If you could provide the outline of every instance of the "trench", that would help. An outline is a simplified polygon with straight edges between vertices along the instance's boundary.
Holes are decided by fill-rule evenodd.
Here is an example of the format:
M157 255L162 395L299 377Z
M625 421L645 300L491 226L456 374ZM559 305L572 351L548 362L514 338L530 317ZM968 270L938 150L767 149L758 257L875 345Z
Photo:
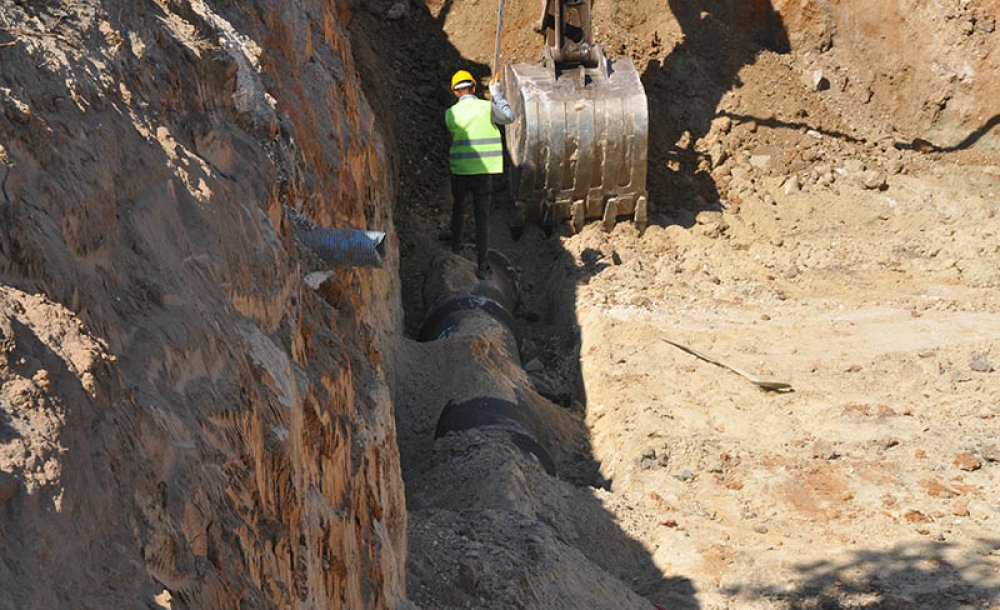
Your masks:
M611 482L601 476L584 419L586 404L580 369L580 332L575 309L575 287L603 268L599 265L579 266L557 237L530 226L516 242L508 229L513 204L504 184L496 184L491 226L495 281L483 283L476 278L472 243L459 255L450 254L439 236L446 228L450 205L446 131L438 117L448 106L447 90L438 87L458 65L484 76L488 67L461 55L442 29L449 2L435 14L421 6L390 32L376 19L360 13L351 27L367 93L382 123L396 141L400 169L396 218L401 256L400 269L406 335L390 373L408 512L408 598L422 608L653 608L655 604L677 608L698 607L691 581L683 576L665 577L646 548L623 529L609 509ZM421 112L400 112L399 102L414 104ZM470 217L464 234L471 239L475 229Z

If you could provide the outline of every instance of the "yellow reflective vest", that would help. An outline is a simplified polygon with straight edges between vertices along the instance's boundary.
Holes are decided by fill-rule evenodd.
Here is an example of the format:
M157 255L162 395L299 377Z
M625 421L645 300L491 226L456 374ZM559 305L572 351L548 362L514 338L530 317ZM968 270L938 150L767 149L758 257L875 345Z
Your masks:
M451 172L456 175L501 174L503 170L503 149L500 131L492 120L492 103L473 96L468 96L461 99L446 111L446 124L452 136L450 155Z

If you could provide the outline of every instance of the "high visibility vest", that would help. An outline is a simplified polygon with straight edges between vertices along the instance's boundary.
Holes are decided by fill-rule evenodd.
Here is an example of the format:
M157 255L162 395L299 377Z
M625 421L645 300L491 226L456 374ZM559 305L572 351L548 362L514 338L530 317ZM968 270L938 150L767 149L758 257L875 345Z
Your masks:
M450 151L451 172L456 175L500 174L503 172L503 149L500 131L492 120L492 102L473 97L468 97L459 101L446 111L446 124L452 135L452 143Z

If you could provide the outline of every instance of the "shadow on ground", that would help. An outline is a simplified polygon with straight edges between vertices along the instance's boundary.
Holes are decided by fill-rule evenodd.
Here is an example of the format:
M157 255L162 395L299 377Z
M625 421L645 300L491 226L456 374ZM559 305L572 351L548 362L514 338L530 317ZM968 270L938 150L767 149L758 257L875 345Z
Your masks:
M649 103L650 118L649 151L649 189L655 212L651 220L654 224L691 226L698 212L720 209L721 196L707 163L695 150L695 142L708 133L720 102L728 90L742 86L738 74L743 67L754 62L758 53L767 50L784 53L789 51L789 41L781 19L769 0L663 0L666 9L671 11L682 29L683 39L662 62L651 61L642 77Z
M501 452L486 460L478 458L463 467L448 456L459 439L433 442L433 420L451 397L436 394L453 383L454 368L433 365L426 346L415 346L402 350L423 361L404 364L417 370L406 374L395 392L398 436L410 510L409 597L428 607L500 607L509 602L529 607L632 607L648 609L649 605L634 593L671 608L698 609L693 583L682 575L665 575L656 567L648 549L625 533L602 502L601 481L588 438L577 439L575 473L586 473L556 482L538 469L514 464ZM488 76L488 67L463 59L443 31L447 16L463 10L462 0L447 0L416 9L406 21L388 23L377 18L378 12L359 14L352 24L355 51L369 98L396 147L400 169L395 223L399 230L405 326L412 337L425 314L421 293L425 270L432 257L446 246L437 237L447 226L450 210L448 154L450 139L442 118L452 100L446 86L453 71L464 67L480 78ZM525 334L524 362L537 358L557 373L539 392L565 406L581 419L587 403L579 378L579 329L575 319L575 281L596 271L594 265L577 265L556 238L548 239L534 227L518 242L512 242L507 229L508 196L494 194L493 244L521 269L527 299L518 322ZM498 497L497 490L522 489L524 499ZM510 587L483 587L502 572ZM484 24L484 46L492 46L492 23ZM604 601L588 598L588 590L600 591ZM433 356L444 362L459 355L445 353ZM524 522L524 505L534 517ZM451 487L439 492L427 487ZM401 106L414 111L399 113Z
M888 550L858 550L850 560L842 562L825 561L795 566L800 577L791 589L746 586L725 591L731 595L776 600L793 610L834 610L861 609L914 610L918 608L933 608L937 610L956 610L970 608L991 608L1000 601L1000 587L980 584L992 580L994 565L979 555L954 558L955 548L949 543L924 542L902 544ZM1000 540L980 541L984 557L1000 548Z
M910 142L898 142L894 145L901 150L907 149L922 152L955 152L961 150L966 150L974 145L994 127L1000 124L1000 113L992 117L981 126L973 131L965 138L957 144L949 146L940 146L921 139L915 139Z

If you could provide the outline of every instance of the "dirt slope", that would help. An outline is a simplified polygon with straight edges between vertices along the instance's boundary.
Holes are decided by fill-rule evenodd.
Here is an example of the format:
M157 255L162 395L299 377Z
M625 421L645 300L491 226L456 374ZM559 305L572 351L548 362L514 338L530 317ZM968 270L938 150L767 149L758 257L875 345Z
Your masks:
M303 282L303 274L323 268L293 238L286 207L306 213L320 224L392 230L391 207L394 161L361 90L346 32L347 3L117 2L26 3L0 1L0 354L0 608L395 608L404 596L405 510L385 371L400 324L395 245L385 270L338 271L318 295Z

